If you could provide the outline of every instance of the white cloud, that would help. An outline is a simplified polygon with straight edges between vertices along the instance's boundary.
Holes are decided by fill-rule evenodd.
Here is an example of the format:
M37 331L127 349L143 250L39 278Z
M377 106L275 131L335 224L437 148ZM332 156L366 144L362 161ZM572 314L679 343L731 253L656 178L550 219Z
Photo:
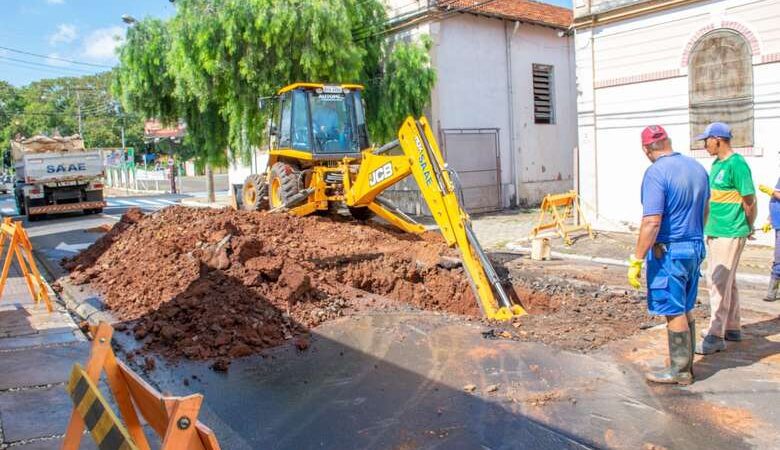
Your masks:
M124 41L124 36L125 30L119 26L98 29L89 34L84 41L84 56L93 60L106 61L116 61L115 48Z
M77 37L78 33L76 27L72 25L68 24L61 24L57 26L57 31L49 37L49 44L54 45L61 43L70 43L74 41Z
M56 5L63 4L66 2L63 0L46 0L46 3L52 5Z

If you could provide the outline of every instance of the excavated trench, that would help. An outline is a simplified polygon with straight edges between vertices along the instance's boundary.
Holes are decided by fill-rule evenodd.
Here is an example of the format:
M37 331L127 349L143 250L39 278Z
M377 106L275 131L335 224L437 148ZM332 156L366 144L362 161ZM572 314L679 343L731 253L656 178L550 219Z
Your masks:
M146 215L133 208L92 246L63 264L75 285L88 283L101 293L107 306L125 323L118 328L131 332L144 344L142 348L173 358L218 359L217 367L226 368L232 358L249 355L292 339L301 350L308 346L307 331L325 321L366 310L412 307L476 318L481 315L464 270L457 261L458 251L447 247L437 232L415 237L380 225L332 218L174 207ZM555 283L553 288L500 262L496 265L506 281L509 292L532 313L509 324L497 325L498 335L509 339L536 340L578 350L589 350L626 335L615 323L619 318L633 331L648 318L630 297L614 300ZM583 317L592 319L584 325Z

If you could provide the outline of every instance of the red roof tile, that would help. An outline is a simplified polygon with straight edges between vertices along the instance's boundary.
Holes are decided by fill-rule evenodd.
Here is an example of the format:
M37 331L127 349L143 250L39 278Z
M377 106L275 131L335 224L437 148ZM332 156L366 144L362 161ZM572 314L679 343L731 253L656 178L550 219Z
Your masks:
M568 28L572 22L573 12L569 9L529 0L439 0L437 5L445 11L461 9L465 12L470 12L498 17L512 20L516 20L552 26L558 28Z

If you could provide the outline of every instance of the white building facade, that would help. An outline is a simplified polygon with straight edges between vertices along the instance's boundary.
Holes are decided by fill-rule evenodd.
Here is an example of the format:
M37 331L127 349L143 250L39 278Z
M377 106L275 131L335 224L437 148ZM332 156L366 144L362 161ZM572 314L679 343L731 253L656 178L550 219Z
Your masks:
M449 166L458 172L467 209L471 212L492 211L512 206L538 204L545 194L568 191L573 185L572 169L576 144L576 97L574 73L574 43L570 31L571 11L562 8L523 0L497 0L479 8L470 7L468 2L413 2L397 0L388 3L392 15L398 17L396 39L412 40L425 33L433 41L430 56L437 78L427 114ZM410 213L426 213L426 209L413 184L406 181L396 191L384 193Z
M640 187L643 174L649 163L640 148L640 131L647 125L658 124L667 128L676 151L696 157L709 171L712 159L693 138L711 121L723 121L731 124L735 135L733 143L751 166L755 183L774 185L780 172L780 142L772 133L780 128L780 0L626 0L620 1L574 0L577 86L578 130L577 187L591 219L599 228L614 229L638 224L641 218ZM768 197L758 192L760 227L768 210Z

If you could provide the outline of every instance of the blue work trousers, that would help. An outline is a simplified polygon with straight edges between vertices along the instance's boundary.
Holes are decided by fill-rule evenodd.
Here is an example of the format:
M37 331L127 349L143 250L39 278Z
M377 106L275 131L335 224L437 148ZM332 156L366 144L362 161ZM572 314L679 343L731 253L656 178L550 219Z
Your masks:
M780 278L780 229L775 229L775 240L774 259L772 269L772 276L775 278Z
M648 254L646 259L648 291L647 300L649 313L657 315L674 316L685 314L695 306L699 280L701 276L700 267L706 255L705 245L702 240L692 240L669 243L656 243Z

